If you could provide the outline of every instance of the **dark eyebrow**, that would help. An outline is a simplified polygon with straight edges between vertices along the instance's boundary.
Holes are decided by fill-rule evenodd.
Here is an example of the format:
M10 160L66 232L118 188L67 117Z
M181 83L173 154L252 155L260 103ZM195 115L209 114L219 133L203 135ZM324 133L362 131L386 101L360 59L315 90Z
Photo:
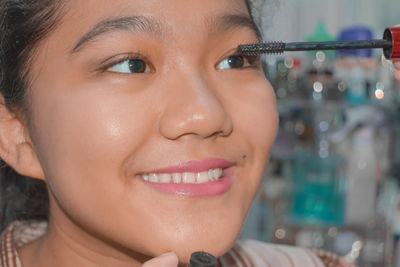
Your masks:
M208 23L210 28L214 32L221 32L229 30L233 28L247 28L254 32L254 33L261 41L261 34L258 27L257 26L252 18L247 14L228 14L223 16L213 17L211 18Z
M80 39L76 44L72 50L71 53L77 52L81 49L87 44L94 39L100 35L115 31L129 31L144 32L154 34L161 34L162 30L161 23L150 17L138 16L128 16L126 17L120 17L103 20L98 23L82 37Z

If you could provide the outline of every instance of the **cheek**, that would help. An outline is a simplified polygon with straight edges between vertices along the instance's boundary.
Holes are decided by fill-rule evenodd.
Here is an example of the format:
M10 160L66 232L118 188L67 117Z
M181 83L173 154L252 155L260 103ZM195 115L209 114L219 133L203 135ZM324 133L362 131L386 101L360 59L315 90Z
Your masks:
M149 225L141 220L135 219L135 214L146 215L149 211L140 205L134 205L140 201L149 202L150 197L139 191L132 185L130 177L126 176L123 169L125 160L143 149L142 145L149 142L148 138L154 138L152 133L155 123L156 111L152 111L148 105L152 100L140 94L131 94L119 91L110 92L111 88L102 88L97 86L75 90L61 89L53 93L49 90L33 97L34 117L33 141L44 170L50 192L53 200L50 206L52 219L65 227L66 218L70 218L84 229L88 229L107 240L111 239L132 248L139 242L131 237L140 235L140 229L145 229Z
M278 116L274 91L268 81L264 79L253 79L255 82L247 82L246 88L235 95L235 98L231 102L235 104L231 107L233 116L234 124L243 136L248 142L254 152L257 153L269 154L272 145L276 137L278 126Z
M33 99L34 115L33 113L34 122L33 137L39 157L52 190L63 188L62 192L70 192L64 188L68 188L72 191L87 194L86 190L108 182L111 186L116 186L115 190L124 190L116 187L123 185L123 177L115 175L121 173L121 163L129 154L140 148L154 124L151 113L143 103L148 103L148 101L137 96L133 97L116 93L112 95L101 88L88 88L80 91L66 90L54 90L55 92L38 93ZM110 184L106 177L115 177L115 181Z
M270 152L276 136L278 127L278 116L274 91L269 83L264 79L253 79L254 83L249 83L245 90L235 96L235 104L231 107L236 133L244 141L248 154L242 155L249 166L243 175L244 179L240 189L243 195L243 198L247 200L244 204L246 210L248 209L261 181L264 170L269 157Z
M248 119L243 119L243 128L246 132L246 135L250 137L254 146L261 150L269 153L276 136L278 127L278 116L275 98L272 88L269 86L264 88L267 89L260 94L256 94L249 111L248 115Z

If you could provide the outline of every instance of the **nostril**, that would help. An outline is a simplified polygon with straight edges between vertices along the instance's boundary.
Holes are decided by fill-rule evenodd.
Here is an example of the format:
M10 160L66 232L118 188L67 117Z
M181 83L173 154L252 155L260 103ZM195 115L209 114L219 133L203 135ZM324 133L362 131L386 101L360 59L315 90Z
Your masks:
M209 135L210 136L206 136L203 138L210 138L225 137L227 136L232 132L228 130L229 131L225 131L221 130L221 131L216 132Z
M170 140L175 140L187 136L194 136L198 138L207 138L224 137L230 135L233 129L232 119L222 106L215 106L212 108L204 108L200 111L201 107L195 107L191 107L175 108L171 108L161 116L159 123L159 131L161 135Z

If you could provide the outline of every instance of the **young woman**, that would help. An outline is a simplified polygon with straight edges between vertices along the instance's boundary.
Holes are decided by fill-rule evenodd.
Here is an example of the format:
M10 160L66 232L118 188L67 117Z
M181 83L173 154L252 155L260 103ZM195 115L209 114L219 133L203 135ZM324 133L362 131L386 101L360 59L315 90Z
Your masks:
M0 156L8 167L2 182L3 226L8 226L1 238L1 266L45 267L89 266L176 266L189 261L190 254L195 251L206 251L218 257L221 266L323 266L322 260L340 262L334 257L320 257L305 249L274 246L252 241L235 243L258 186L276 134L278 119L273 91L263 74L259 58L239 56L236 51L238 44L258 42L258 33L245 0L166 0L162 1L144 0L0 0L0 89L2 94L0 109ZM14 172L27 178L15 177Z

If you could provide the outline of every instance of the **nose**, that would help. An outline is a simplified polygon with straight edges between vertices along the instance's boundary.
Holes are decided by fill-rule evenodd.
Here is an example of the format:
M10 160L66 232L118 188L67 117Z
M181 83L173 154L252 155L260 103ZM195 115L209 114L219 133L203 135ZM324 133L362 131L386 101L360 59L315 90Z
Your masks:
M217 90L203 77L194 73L186 73L177 79L172 79L169 87L166 107L163 112L159 121L159 132L166 138L172 140L176 140L185 136L194 136L200 138L206 138L226 136L230 135L233 129L233 123L218 94Z

